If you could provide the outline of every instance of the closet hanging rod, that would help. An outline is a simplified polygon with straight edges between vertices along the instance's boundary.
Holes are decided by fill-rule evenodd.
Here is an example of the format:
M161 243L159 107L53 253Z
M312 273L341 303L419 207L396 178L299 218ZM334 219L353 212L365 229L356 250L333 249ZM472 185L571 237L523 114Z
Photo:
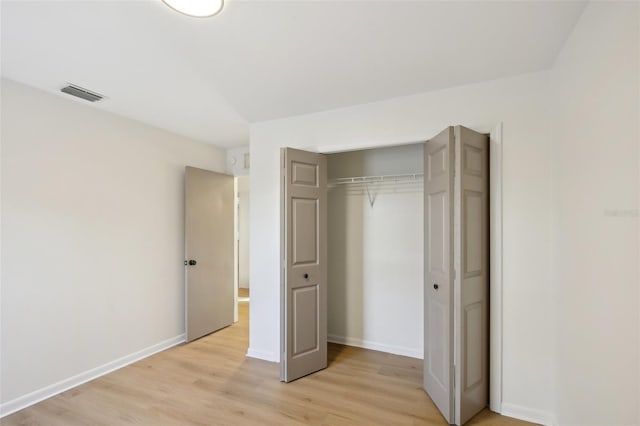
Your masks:
M334 185L345 184L361 184L379 182L388 182L392 181L397 182L408 182L420 180L423 178L424 174L422 173L414 173L410 174L388 175L369 176L349 177L332 179L329 183Z

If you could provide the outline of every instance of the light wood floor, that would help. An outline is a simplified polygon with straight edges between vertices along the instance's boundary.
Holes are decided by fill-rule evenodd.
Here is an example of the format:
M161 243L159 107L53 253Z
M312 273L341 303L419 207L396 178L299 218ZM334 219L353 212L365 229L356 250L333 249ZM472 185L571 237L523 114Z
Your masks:
M329 345L329 368L288 384L279 382L279 368L277 364L245 357L248 339L248 303L240 303L240 321L234 325L197 341L170 349L49 399L5 418L0 421L2 425L45 425L49 426L92 425L302 425L447 425L422 388L422 360L334 344ZM470 425L501 426L524 425L528 423L496 415L486 410L471 420Z

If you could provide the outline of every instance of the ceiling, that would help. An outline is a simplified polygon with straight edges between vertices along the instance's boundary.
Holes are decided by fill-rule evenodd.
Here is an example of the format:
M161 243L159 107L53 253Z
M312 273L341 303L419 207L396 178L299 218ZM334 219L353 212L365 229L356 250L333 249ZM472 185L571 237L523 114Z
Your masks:
M249 123L320 111L521 74L550 68L585 6L585 2L539 1L467 1L312 1L228 0L224 12L212 18L191 18L176 13L159 0L153 1L2 1L1 55L3 76L63 96L58 89L70 82L105 95L108 99L92 106L223 147L246 145L249 139Z

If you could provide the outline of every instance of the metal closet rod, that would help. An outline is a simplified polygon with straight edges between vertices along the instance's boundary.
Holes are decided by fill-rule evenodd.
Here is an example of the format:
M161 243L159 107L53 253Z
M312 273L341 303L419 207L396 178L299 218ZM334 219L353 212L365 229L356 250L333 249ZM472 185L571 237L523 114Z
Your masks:
M378 182L390 181L399 182L409 182L418 180L423 178L424 174L422 173L413 173L409 174L385 175L371 176L367 176L351 177L331 179L329 183L334 185L347 184L369 183Z

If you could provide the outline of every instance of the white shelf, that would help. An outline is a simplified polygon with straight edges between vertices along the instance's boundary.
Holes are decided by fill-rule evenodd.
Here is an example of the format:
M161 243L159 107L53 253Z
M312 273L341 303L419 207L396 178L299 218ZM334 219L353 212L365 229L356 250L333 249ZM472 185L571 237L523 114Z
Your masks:
M329 181L329 185L361 184L367 184L379 182L408 183L422 180L424 175L423 173L415 173L411 174L388 175L370 176L349 177L333 179Z
M415 173L411 174L388 175L368 176L351 177L331 179L328 183L328 188L336 188L339 186L347 186L347 193L353 190L358 191L365 191L371 207L373 207L377 195L386 191L390 191L394 193L400 192L404 192L408 189L413 189L423 183L423 173ZM407 185L408 184L413 184L413 186Z

